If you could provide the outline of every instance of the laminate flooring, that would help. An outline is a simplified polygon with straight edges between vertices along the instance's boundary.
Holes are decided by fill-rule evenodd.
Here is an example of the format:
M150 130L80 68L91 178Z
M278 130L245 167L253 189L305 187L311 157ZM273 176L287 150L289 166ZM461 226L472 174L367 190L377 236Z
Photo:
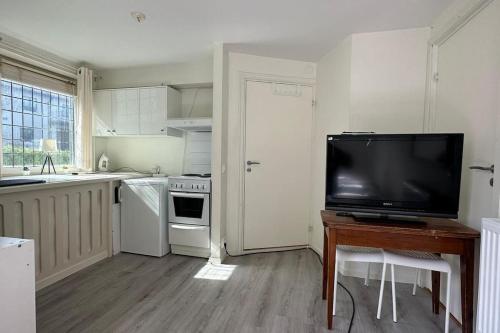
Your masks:
M218 332L331 332L326 329L326 302L321 299L322 269L317 256L310 250L304 250L270 253L228 258L223 266L213 266L203 259L174 255L157 258L123 253L100 262L39 291L37 295L37 332ZM439 316L432 314L430 293L419 289L416 296L411 296L411 284L397 284L398 323L392 323L391 291L387 282L381 320L376 319L379 282L373 281L367 288L361 279L340 276L340 280L351 292L355 301L356 310L352 332L441 332L444 328L444 310ZM334 332L347 332L352 310L350 298L343 289L339 287ZM455 322L450 321L450 332L460 332Z

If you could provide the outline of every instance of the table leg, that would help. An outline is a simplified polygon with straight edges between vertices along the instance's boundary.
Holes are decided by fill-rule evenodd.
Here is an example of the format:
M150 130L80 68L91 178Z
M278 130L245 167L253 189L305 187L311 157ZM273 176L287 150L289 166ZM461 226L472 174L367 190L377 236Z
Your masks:
M323 255L323 283L322 298L325 300L327 297L327 283L328 263L328 243L327 230L328 229L324 228L324 234Z
M432 310L434 314L439 314L440 300L440 272L436 271L432 271Z
M473 299L474 277L474 240L464 240L464 254L460 256L461 278L462 322L462 332L473 333Z
M327 292L327 311L328 329L333 329L333 303L334 281L334 275L336 260L336 233L335 229L328 229L329 234L328 235L328 269Z

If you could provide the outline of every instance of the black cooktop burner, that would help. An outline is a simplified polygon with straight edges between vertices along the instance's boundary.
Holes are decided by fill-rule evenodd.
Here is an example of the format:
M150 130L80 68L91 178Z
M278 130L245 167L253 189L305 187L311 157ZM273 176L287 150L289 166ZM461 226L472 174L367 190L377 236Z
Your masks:
M211 177L211 174L183 174L183 176L194 177L209 178Z

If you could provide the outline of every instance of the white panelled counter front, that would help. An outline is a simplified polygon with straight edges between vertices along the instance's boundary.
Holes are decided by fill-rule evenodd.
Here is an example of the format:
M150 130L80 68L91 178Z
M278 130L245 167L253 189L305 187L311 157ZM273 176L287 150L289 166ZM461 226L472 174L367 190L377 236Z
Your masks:
M35 239L35 262L36 288L40 289L66 277L71 274L107 257L112 256L111 208L113 201L113 183L129 176L116 174L84 174L80 175L44 175L28 176L34 179L44 179L48 183L5 187L0 188L0 236L28 239Z

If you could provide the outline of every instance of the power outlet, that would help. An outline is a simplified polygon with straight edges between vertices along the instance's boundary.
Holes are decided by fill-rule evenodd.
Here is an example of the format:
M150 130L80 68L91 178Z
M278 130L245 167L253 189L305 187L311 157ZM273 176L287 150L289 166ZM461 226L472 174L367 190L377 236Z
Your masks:
M309 226L308 227L308 231L311 232L313 231L313 226L311 225Z

